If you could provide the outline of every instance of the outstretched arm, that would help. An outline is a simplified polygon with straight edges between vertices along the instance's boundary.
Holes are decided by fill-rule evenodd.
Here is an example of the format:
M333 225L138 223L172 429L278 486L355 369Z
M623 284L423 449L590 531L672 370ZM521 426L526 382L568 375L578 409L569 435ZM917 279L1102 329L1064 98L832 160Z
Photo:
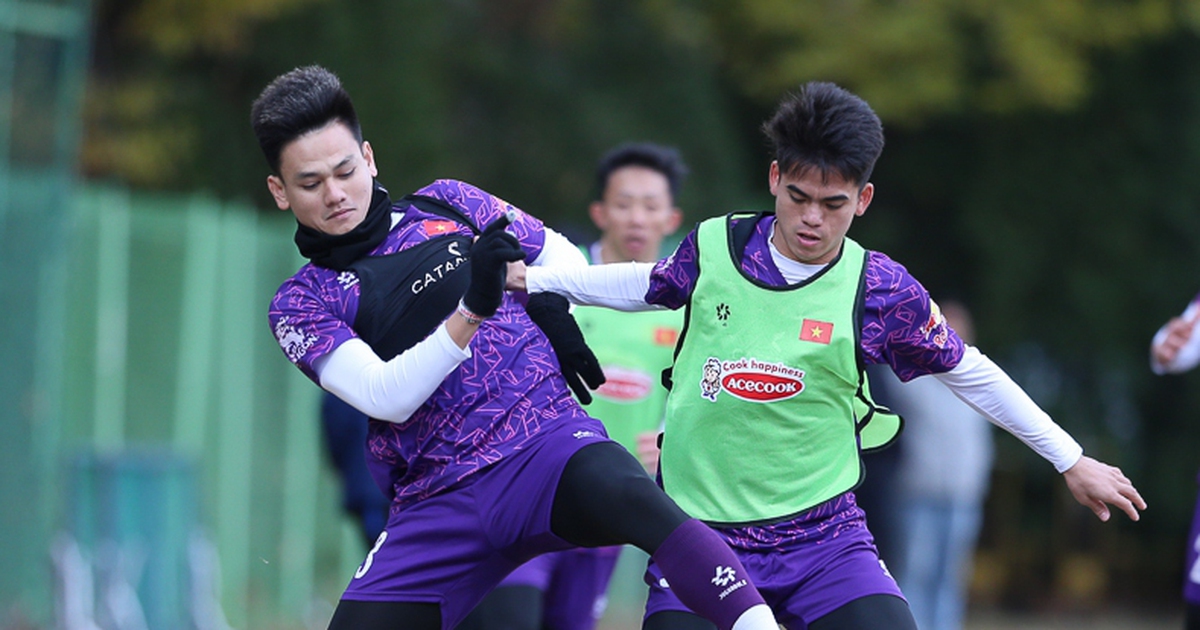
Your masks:
M1132 521L1140 520L1139 510L1145 510L1147 505L1132 483L1119 468L1105 464L1087 456L1082 456L1078 462L1063 474L1069 489L1077 501L1090 509L1103 521L1107 522L1110 517L1109 505L1116 507L1127 514Z
M523 289L531 293L547 291L565 295L573 304L601 306L623 311L640 311L660 309L661 306L646 303L645 296L649 288L653 263L626 262L594 265L583 267L527 267L522 274L510 274L508 288L516 290Z
M1083 450L1074 439L1058 425L997 365L973 347L966 345L962 361L952 371L934 375L961 399L992 422L1015 436L1053 464L1064 476L1070 490L1077 501L1093 510L1103 522L1110 518L1109 504L1118 507L1133 520L1139 520L1138 510L1146 507L1145 502L1129 480L1118 469L1081 454Z

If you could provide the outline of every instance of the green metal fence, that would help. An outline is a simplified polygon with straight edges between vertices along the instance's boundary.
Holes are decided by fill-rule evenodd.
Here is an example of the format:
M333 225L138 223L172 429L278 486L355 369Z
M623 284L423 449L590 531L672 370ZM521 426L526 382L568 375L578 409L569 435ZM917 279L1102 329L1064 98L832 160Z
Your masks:
M63 260L67 207L74 181L84 66L86 62L88 1L84 0L0 0L0 331L0 495L5 507L0 517L0 624L44 621L51 602L49 548L54 505L50 498L57 492L56 463L62 362L61 337L66 269Z
M287 363L267 327L266 307L278 284L299 266L289 215L265 216L245 205L220 203L204 196L181 197L135 194L118 187L88 186L79 190L68 214L61 253L63 315L51 347L62 355L41 360L58 366L51 413L16 432L7 427L0 460L0 502L24 506L39 518L0 536L20 557L6 567L0 602L36 621L46 620L49 599L57 604L56 616L92 617L103 625L124 614L153 628L283 628L325 627L331 607L363 554L357 533L341 513L338 489L319 443L318 388ZM130 610L106 610L116 588L135 594Z

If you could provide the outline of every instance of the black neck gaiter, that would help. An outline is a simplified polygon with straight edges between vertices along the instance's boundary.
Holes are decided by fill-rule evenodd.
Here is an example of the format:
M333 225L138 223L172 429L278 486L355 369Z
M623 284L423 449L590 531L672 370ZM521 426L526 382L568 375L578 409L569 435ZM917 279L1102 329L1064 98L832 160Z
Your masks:
M369 209L362 222L350 231L340 235L330 235L298 223L294 239L301 254L315 265L340 271L347 269L350 264L369 253L385 239L391 227L390 221L392 204L387 191L383 186L375 182Z

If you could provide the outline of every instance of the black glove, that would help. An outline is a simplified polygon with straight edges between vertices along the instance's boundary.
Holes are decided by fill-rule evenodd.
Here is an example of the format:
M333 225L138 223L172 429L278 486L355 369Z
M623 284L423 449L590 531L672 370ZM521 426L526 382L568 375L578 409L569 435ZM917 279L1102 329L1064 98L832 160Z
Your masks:
M596 389L607 381L597 359L586 343L578 324L570 313L568 299L555 293L545 292L530 294L526 308L527 314L548 338L559 360L563 374L572 390L582 404L588 404L593 400L589 388Z
M515 236L503 231L510 221L507 216L501 216L486 227L481 235L472 245L469 251L471 276L469 285L462 299L464 307L472 313L485 318L494 315L502 301L506 283L507 263L522 260L526 256Z

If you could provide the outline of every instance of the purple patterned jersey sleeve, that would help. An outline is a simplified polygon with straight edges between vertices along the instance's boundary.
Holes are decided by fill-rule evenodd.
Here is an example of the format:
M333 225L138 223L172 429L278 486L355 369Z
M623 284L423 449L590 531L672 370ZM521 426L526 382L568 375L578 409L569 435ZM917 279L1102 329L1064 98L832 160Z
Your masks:
M282 284L272 300L268 313L269 322L276 339L287 358L312 380L320 384L312 363L356 335L347 322L353 321L358 299L357 282L349 276L307 264Z
M545 242L545 235L543 222L502 199L468 183L456 180L437 180L415 192L422 195L441 199L465 212L477 225L481 230L510 209L517 212L517 219L507 230L517 238L527 255L526 261L531 262L540 254Z
M672 254L658 262L652 270L649 288L645 297L647 303L661 305L671 309L678 309L687 303L699 273L697 255L696 232L693 228L684 238Z
M660 305L673 309L678 309L687 303L699 274L697 236L694 228L687 234L673 253L656 264L651 275L650 285L646 297L647 303ZM770 221L762 221L757 225L746 249L746 256L742 262L743 269L752 276L773 284L783 284L784 280L769 258L765 243L770 231ZM735 220L734 226L744 219ZM767 252L765 262L763 252Z
M889 364L900 379L906 382L921 375L951 371L962 360L964 344L960 337L949 327L925 289L903 266L881 253L869 251L865 272L865 295L861 342L862 351L867 364Z
M743 271L753 277L767 284L774 286L782 286L786 284L786 280L772 259L769 241L774 225L774 215L768 215L757 222L745 249L741 263Z

